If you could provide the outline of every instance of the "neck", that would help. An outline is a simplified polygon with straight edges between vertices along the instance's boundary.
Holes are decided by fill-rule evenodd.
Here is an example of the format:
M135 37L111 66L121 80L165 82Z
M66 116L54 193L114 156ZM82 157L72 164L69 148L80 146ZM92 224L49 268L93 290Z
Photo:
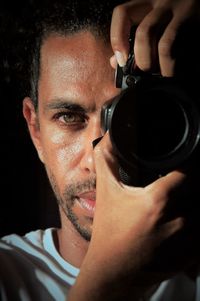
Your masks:
M56 241L57 248L61 256L68 262L74 266L78 268L80 268L80 267L85 256L87 252L89 244L90 243L81 237L81 236L76 230L69 220L61 213L61 225L62 225L61 229L57 230L57 234Z

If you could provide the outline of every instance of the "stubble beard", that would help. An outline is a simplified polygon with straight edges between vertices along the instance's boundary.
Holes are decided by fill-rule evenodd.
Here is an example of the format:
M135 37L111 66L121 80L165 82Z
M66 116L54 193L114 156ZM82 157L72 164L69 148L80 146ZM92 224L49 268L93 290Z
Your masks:
M81 225L78 218L74 212L73 211L73 207L76 200L77 195L87 191L95 190L96 184L96 179L93 177L86 180L82 182L78 182L70 184L66 186L62 195L59 191L55 176L54 176L52 172L48 172L48 177L53 190L57 200L58 204L62 209L66 216L72 224L76 230L81 236L81 237L87 241L91 241L91 229L85 227ZM90 217L91 223L93 222L93 221Z

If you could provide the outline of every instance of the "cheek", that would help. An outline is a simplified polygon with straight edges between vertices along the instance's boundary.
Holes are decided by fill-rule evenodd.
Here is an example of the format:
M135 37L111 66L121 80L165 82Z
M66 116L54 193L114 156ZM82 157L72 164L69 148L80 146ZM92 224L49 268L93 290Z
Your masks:
M64 132L51 131L51 133L47 132L43 133L43 141L45 141L43 145L44 155L44 163L52 169L54 169L54 173L57 171L61 172L63 170L68 172L72 169L74 169L78 166L83 150L83 138L80 134L78 135L67 134Z
M55 149L55 152L57 157L57 161L60 167L62 164L66 166L71 166L69 167L74 168L78 165L80 157L81 157L82 149L81 139L79 139L75 141L71 141L71 144L67 143Z

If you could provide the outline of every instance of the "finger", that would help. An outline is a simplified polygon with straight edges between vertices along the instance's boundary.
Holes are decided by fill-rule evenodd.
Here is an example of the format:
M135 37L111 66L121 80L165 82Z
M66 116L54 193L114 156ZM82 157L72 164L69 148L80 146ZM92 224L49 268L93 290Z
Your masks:
M176 59L172 57L172 51L173 45L176 39L179 26L180 26L180 21L175 19L173 19L169 24L159 42L158 48L159 58L160 69L161 73L163 76L167 76L169 77L174 75L175 60Z
M128 41L130 33L131 26L134 24L138 24L143 18L146 14L151 8L149 4L138 4L138 3L134 5L133 1L130 1L130 2L120 5L116 7L115 8L113 12L111 24L111 32L110 30L111 43L112 47L119 65L123 67L126 63L129 51L129 43Z
M111 31L110 35L111 39L111 45L115 54L117 62L121 67L125 65L128 57L129 46L128 41L130 31L131 27L131 21L127 15L127 10L125 5L123 6L121 5L114 8L111 25Z
M170 10L165 10L161 8L156 8L149 13L143 20L139 25L136 31L134 49L136 64L141 70L146 71L158 66L158 53L157 44L165 28L172 18L172 14Z
M163 238L166 239L170 237L174 234L183 229L184 228L186 223L185 218L181 217L178 217L174 219L165 223L160 225L159 228L158 233L160 234L160 238L163 239Z
M192 0L187 0L189 1L181 1L176 3L175 1L174 6L173 8L172 6L173 14L173 18L168 25L165 30L159 42L158 48L159 56L159 61L161 73L164 76L172 76L174 75L175 63L175 57L173 57L173 52L172 54L173 46L174 44L177 39L177 37L182 26L190 19L196 19L197 13L199 10L199 4L196 2ZM185 38L185 42L186 44L189 37L187 35Z
M173 45L174 45L178 35L180 27L183 25L184 21L177 19L173 19L169 24L159 42L158 48L159 58L160 70L162 75L165 76L169 77L174 75L176 59L178 58L173 55ZM185 39L186 44L189 37L186 36ZM181 46L182 45L177 46L180 48Z
M159 178L156 182L158 182L162 183L163 187L163 188L172 187L176 187L183 183L183 181L185 181L187 177L185 173L183 171L179 170L175 170L170 172L166 175L163 177Z
M183 186L187 178L186 174L183 172L177 170L169 173L167 175L160 178L155 181L144 188L145 189L152 195L154 200L158 200L158 203L162 203L163 200L164 204L168 198L169 200L169 195L174 191L176 191L181 187Z
M115 55L113 55L110 59L110 64L113 69L116 69L117 67L117 61Z
M118 182L119 180L118 165L117 160L113 152L112 145L110 139L109 133L107 132L102 139L97 145L94 149L94 154L95 164L97 176L97 180L102 181L100 182L105 181L109 178L109 182L115 183L117 179Z

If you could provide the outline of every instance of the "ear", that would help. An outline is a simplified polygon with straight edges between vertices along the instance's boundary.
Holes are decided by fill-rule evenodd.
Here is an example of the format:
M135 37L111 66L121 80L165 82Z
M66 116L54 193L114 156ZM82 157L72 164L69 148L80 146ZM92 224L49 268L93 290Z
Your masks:
M26 97L23 101L23 115L27 123L27 124L31 138L38 153L38 155L41 161L44 163L43 153L43 149L41 139L40 127L39 125L38 114L35 109L34 105L32 101L29 97Z

